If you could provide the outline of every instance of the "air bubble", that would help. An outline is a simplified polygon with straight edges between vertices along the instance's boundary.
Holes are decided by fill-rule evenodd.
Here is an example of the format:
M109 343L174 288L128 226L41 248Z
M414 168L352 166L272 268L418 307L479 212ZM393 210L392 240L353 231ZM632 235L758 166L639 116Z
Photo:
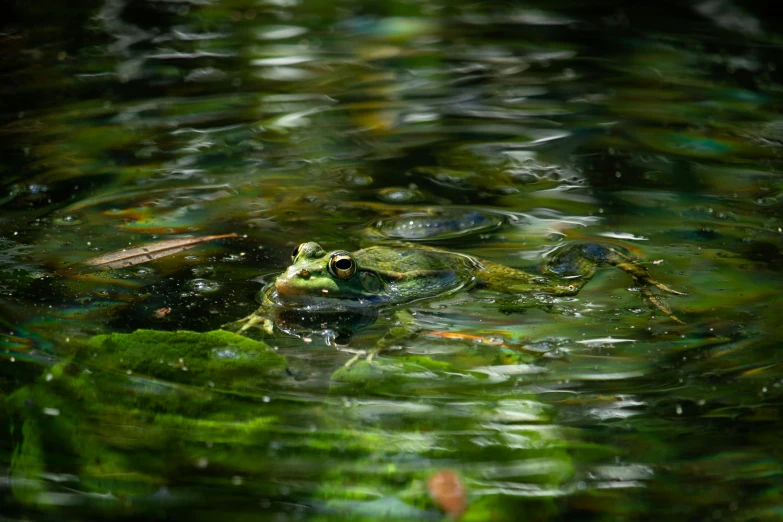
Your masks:
M220 289L220 284L214 281L206 279L198 278L200 279L195 279L188 282L188 286L193 290L200 293L209 293L214 292Z

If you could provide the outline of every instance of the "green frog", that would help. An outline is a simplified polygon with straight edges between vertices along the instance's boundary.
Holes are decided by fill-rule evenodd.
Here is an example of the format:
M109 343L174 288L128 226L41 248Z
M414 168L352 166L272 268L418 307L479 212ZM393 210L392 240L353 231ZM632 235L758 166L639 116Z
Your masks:
M274 326L273 319L288 310L295 310L300 318L308 314L354 314L386 307L400 307L420 300L440 298L471 289L483 289L514 297L506 306L505 311L520 311L533 307L551 307L551 297L576 295L600 266L612 265L627 273L649 302L673 320L680 322L662 298L664 294L683 295L653 279L645 267L617 248L600 243L571 242L563 245L548 256L538 275L467 255L420 245L400 244L365 248L352 253L343 250L327 251L314 241L296 246L292 254L292 264L260 293L261 306L256 312L237 322L240 334L254 326L259 326L271 333ZM413 332L408 320L401 320L405 327L396 329L396 334ZM368 361L389 341L368 355Z

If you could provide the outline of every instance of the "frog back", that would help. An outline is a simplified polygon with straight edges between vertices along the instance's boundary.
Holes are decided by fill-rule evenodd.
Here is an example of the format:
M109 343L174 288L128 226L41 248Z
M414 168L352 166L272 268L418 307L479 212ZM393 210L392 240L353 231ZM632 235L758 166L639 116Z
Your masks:
M471 288L475 282L475 275L481 265L473 258L460 254L422 248L406 248L370 247L353 253L360 272L367 272L377 277L382 287L381 292L385 295L387 304L401 304L420 299L437 297L463 289Z

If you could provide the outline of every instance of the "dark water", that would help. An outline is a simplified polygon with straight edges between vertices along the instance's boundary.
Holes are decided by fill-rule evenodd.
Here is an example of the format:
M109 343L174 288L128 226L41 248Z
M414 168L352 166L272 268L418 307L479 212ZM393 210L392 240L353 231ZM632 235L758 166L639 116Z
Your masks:
M427 488L432 476L450 469L464 485L467 507L462 520L778 520L783 518L781 315L783 41L772 2L668 1L626 6L618 2L542 2L243 0L28 2L4 3L0 32L0 331L0 520L242 520L439 519L445 516ZM322 335L250 334L277 349L274 354L251 342L226 349L223 338L187 337L176 343L153 338L128 345L92 336L146 330L208 332L255 310L254 294L289 263L290 249L306 240L344 251L402 238L535 272L545 253L566 241L587 240L622 246L644 261L656 279L688 295L667 300L682 325L647 304L621 271L602 268L576 297L557 301L562 314L536 309L508 314L488 292L463 293L409 307L422 331L377 357L374 367L341 368L351 355L326 344ZM100 254L166 239L237 233L149 263L108 271L77 273L63 268ZM369 349L395 322L386 311L351 340L351 349Z

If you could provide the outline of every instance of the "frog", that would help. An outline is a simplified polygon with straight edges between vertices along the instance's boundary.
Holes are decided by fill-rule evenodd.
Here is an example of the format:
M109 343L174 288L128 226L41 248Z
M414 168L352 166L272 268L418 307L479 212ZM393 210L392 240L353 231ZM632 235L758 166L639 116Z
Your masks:
M548 254L538 273L533 273L469 255L419 244L394 243L371 246L352 252L344 250L326 250L315 242L305 242L295 247L291 256L291 264L259 293L260 307L253 313L233 324L241 335L255 325L272 334L275 314L294 309L300 316L308 314L358 314L368 318L367 313L386 308L395 308L399 326L382 338L378 347L366 354L368 363L395 337L413 336L418 331L403 307L419 301L443 299L458 293L479 289L513 297L505 302L505 312L522 312L531 307L553 309L552 298L575 296L601 266L613 266L626 273L648 302L675 322L682 323L674 314L664 299L665 294L685 295L655 280L643 264L619 247L598 242L572 241L561 245ZM371 321L378 315L370 313ZM357 360L358 354L346 366Z

